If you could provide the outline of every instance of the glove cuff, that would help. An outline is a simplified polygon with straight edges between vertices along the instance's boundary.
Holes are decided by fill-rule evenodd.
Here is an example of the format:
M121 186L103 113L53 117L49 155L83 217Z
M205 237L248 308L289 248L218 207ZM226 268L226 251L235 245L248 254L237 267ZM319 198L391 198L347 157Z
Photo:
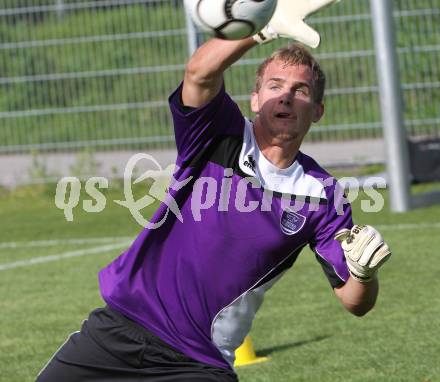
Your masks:
M270 25L266 25L261 31L251 37L259 44L265 44L279 37L278 36L278 35L273 29Z
M368 283L375 280L376 278L377 272L369 276L361 276L354 273L349 269L351 277L352 277L357 281L361 283Z

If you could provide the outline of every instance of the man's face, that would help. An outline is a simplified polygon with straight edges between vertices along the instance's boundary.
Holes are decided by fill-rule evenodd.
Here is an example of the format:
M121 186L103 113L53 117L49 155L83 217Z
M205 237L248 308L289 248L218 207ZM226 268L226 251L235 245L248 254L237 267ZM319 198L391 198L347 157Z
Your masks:
M312 72L310 68L304 65L289 65L277 60L273 60L266 68L261 83L261 87L258 92L253 92L251 98L251 108L253 112L257 113L257 126L267 131L271 136L286 140L302 140L308 131L312 122L318 122L322 115L324 110L323 104L318 104L313 101L312 86Z

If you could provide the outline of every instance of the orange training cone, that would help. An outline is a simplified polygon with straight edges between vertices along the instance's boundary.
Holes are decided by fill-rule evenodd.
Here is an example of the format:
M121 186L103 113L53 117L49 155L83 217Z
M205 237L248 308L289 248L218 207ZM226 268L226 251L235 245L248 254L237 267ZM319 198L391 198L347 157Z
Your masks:
M249 365L266 361L270 358L266 357L257 357L253 347L253 344L250 336L246 336L244 341L240 347L236 350L235 354L236 358L235 361L234 366L242 366Z

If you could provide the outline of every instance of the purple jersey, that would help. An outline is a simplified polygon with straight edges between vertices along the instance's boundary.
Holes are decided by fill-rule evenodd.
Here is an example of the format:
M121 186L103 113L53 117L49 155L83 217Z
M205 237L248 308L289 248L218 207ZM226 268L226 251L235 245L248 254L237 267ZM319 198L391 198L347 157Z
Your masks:
M196 360L220 367L232 367L235 351L251 328L252 321L263 300L264 293L291 267L304 246L310 245L333 287L343 285L348 278L348 271L340 244L334 240L334 234L342 228L352 228L350 205L338 203L342 196L332 177L312 159L300 152L289 169L277 169L260 153L253 134L252 123L244 118L236 105L223 89L209 104L197 109L185 110L180 101L181 85L170 97L178 155L177 160L178 169L174 175L177 184L185 184L182 188L170 186L169 197L174 199L180 210L180 217L171 213L167 203L162 203L152 219L152 223L161 221L167 213L164 224L155 229L144 229L127 251L102 270L99 275L101 293L107 304L145 327L173 347Z

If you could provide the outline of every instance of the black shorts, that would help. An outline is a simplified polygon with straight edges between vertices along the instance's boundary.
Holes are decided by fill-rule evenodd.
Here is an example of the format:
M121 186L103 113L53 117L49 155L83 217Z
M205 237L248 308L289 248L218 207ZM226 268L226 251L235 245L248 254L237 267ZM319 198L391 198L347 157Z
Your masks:
M172 348L147 330L119 313L107 307L92 312L89 317L83 324L80 332L73 333L54 355L37 377L37 382L120 381L134 381L169 382L173 381L202 382L238 382L237 376L232 370L224 369L201 363L190 358Z

